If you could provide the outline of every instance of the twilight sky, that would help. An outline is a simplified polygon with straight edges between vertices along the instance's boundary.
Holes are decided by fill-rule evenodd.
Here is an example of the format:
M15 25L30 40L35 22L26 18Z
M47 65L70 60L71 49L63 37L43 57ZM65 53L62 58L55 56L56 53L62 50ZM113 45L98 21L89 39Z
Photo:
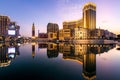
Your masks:
M119 27L120 25L120 0L0 0L0 15L6 15L10 17L11 21L16 21L18 25L22 26L20 28L20 32L22 36L31 36L32 23L34 22L36 27L36 36L39 28L40 32L46 32L46 27L49 22L58 23L61 30L63 28L62 23L63 21L67 21L81 19L82 17L82 7L85 3L90 1L95 3L97 6L97 29L100 25L100 28L105 29L106 29L113 32L117 34L120 33Z

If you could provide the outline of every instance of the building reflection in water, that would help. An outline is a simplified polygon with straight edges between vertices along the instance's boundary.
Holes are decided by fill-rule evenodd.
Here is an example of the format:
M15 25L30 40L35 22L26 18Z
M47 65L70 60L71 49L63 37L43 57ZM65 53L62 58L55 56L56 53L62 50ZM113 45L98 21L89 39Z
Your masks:
M58 57L59 52L57 51L59 51L58 48L58 44L52 43L48 43L47 50L47 57L49 58L53 58Z
M69 60L76 61L81 64L83 64L83 68L82 73L81 73L84 78L87 79L91 80L96 78L96 54L100 54L99 55L105 52L108 52L109 50L114 48L115 46L114 44L108 45L100 45L84 44L76 44L62 43L58 44L52 43L40 43L39 45L38 43L38 48L47 48L47 54L48 58L54 58L58 57L59 54L63 54L63 59L65 60ZM33 52L35 52L34 48L33 49ZM36 47L34 45L33 45L33 47Z
M47 57L50 58L54 58L58 57L59 51L59 45L54 43L38 43L38 50L46 48L47 50Z
M0 67L5 67L10 65L11 61L11 60L15 59L17 55L20 55L19 48L20 47L16 44L12 45L8 43L4 44L0 44Z
M96 54L91 52L89 49L88 51L85 55L84 53L83 62L83 73L82 74L85 79L91 80L95 78L96 78ZM91 50L91 47L90 48Z
M45 48L47 48L48 45L45 43L38 43L38 49Z
M62 53L63 53L63 59L67 60L71 60L79 62L81 64L83 64L83 69L82 74L85 79L89 79L92 80L92 79L96 78L96 54L99 54L109 51L109 50L114 48L116 46L114 45L88 45L74 44L75 45L71 44L59 44L59 52Z
M32 43L32 56L33 60L35 56L35 47L36 43Z

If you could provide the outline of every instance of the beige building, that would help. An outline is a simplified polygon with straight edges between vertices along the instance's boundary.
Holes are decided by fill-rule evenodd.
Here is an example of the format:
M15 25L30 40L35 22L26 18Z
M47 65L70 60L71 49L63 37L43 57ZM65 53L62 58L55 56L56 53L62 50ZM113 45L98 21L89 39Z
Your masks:
M74 39L76 40L83 39L87 39L89 35L88 31L89 33L88 29L82 28L75 28L74 31Z
M57 33L51 32L49 32L48 35L48 40L53 40L57 39Z
M64 40L64 32L63 34L64 30L62 29L60 29L59 32L59 40Z
M72 38L71 34L71 30L69 29L63 29L59 30L59 40L71 40Z
M92 30L96 29L96 4L92 3L93 2L90 2L86 3L83 7L83 14L84 28L86 28Z
M71 30L75 28L82 27L83 27L83 19L79 19L81 20L72 21L66 22L67 21L63 22L63 29L71 29Z

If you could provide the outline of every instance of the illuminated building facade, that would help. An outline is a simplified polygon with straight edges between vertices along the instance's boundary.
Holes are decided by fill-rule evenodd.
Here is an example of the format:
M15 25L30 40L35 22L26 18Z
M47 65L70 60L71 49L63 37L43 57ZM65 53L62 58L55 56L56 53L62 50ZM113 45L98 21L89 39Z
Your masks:
M63 29L71 29L71 30L75 28L82 27L83 27L83 19L79 19L81 20L71 21L67 22L63 22Z
M79 20L66 22L63 22L63 30L70 29L70 32L71 36L69 37L73 37L74 35L74 29L77 28L81 28L79 27L83 28L83 19L81 19Z
M59 31L59 27L58 24L54 23L48 23L47 28L47 33L51 32L56 33Z
M6 36L7 30L6 30L8 25L10 24L10 18L8 16L4 16L0 15L0 35L5 36Z
M59 40L64 40L64 36L63 31L65 30L61 29L59 31Z
M57 37L57 33L51 32L49 32L48 35L48 40L57 40L58 36Z
M59 30L59 40L71 40L72 38L71 29L63 29Z
M48 40L49 38L52 39L53 38L54 39L58 39L58 36L59 28L58 24L54 23L48 23L47 28Z
M7 28L7 33L6 31L7 35L7 36L12 37L16 37L16 38L21 35L19 34L20 26L16 25L16 22L10 22L10 23Z
M32 38L35 38L35 27L33 22L32 29Z
M90 36L89 35L88 31L89 33L88 29L82 28L75 28L74 31L74 39L77 40L82 39L86 39Z
M88 28L88 29L92 30L96 29L96 4L92 3L93 2L90 2L86 3L83 7L83 18L84 24L84 28Z

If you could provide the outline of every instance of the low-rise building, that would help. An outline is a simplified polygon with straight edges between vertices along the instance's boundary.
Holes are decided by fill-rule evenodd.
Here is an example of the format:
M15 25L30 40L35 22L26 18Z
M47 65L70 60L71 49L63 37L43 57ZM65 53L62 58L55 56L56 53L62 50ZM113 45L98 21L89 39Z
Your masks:
M48 37L47 33L38 33L38 38L48 38Z
M88 29L82 28L75 28L74 31L74 39L76 40L83 39L87 39L89 34L88 31Z
M59 31L59 40L71 40L72 39L71 30L69 29L62 29L60 30Z

